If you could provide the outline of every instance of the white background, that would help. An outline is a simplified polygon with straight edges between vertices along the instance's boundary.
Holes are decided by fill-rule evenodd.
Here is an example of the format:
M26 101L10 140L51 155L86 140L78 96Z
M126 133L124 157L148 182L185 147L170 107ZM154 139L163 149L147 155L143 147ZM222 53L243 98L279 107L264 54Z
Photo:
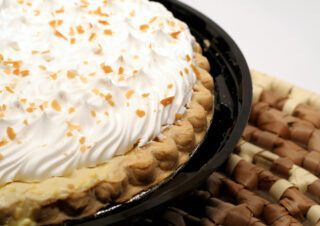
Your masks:
M197 9L207 15L227 31L239 46L245 56L250 67L277 77L303 87L320 93L320 0L181 0Z

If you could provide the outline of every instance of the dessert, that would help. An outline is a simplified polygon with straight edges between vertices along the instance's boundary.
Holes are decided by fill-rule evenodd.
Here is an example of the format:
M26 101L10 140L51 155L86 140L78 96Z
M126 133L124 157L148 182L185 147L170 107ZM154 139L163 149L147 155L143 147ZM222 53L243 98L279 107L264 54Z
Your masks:
M14 225L57 224L66 220L90 215L111 202L123 202L167 177L189 159L189 155L203 138L212 115L213 95L213 81L209 73L210 65L186 25L177 19L159 3L142 0L98 0L94 1L80 0L0 0L0 99L0 224Z

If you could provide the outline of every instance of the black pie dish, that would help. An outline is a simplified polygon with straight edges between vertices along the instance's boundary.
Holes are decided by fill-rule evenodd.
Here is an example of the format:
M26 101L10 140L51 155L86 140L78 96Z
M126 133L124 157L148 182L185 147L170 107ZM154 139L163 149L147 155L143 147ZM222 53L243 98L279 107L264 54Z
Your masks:
M251 107L252 93L252 87L250 73L245 59L240 50L228 34L215 23L201 13L176 0L156 0L165 5L175 16L188 24L192 33L204 49L204 54L208 59L212 67L211 72L215 82L215 107L213 120L203 141L196 149L188 162L167 179L134 197L126 203L110 205L98 212L93 216L78 220L66 221L63 225L69 226L74 225L98 226L107 225L131 225L134 221L148 212L154 211L176 197L194 189L225 161L234 148L242 133L247 123Z

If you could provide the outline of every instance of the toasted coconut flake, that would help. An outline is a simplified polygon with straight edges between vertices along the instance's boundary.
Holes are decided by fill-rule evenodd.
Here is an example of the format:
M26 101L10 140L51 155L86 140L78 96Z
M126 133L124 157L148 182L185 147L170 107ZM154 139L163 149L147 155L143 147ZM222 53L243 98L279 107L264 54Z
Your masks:
M120 66L118 71L118 75L119 73L120 75L124 73L124 68Z
M76 39L75 38L71 38L70 40L70 44L72 44L72 45L76 43Z
M61 111L61 107L59 102L57 100L53 100L51 103L51 106L55 111L60 112Z
M171 37L175 39L178 39L179 35L180 35L181 31L176 31L178 32L174 32L170 34Z
M108 94L104 96L104 98L111 106L115 106L115 104L113 100L111 99L113 98L111 94Z
M144 98L146 98L150 96L150 93L143 93L142 96Z
M144 32L148 30L149 29L149 25L148 24L144 24L140 26L140 30Z
M156 21L158 17L156 16L154 17L149 20L149 24L150 24Z
M100 20L97 22L103 25L109 25L109 22L105 20Z
M77 72L73 70L69 70L68 72L67 70L67 77L70 79L74 79L76 77L77 73Z
M96 33L92 33L89 38L89 40L90 42L94 40L96 37Z
M68 40L63 34L56 30L55 29L54 35L58 37L59 38L61 38L67 41Z
M76 27L78 34L83 34L85 31L81 25L80 25Z
M55 11L55 13L59 14L64 13L64 7L62 6L61 8Z
M70 107L68 110L69 115L70 114L75 112L75 108L74 107Z
M178 114L178 112L175 116L176 120L181 120L183 118L183 114Z
M109 29L105 29L104 31L104 35L106 35L111 36L113 33L113 31Z
M74 134L70 131L69 130L66 134L67 137L72 137L73 135Z
M7 135L10 140L14 140L16 138L16 134L13 128L9 127L7 129Z
M82 137L79 139L79 143L83 145L86 141L86 137L82 136L84 137Z
M130 89L132 90L128 90L125 95L127 99L130 99L134 93L134 90Z
M0 141L0 147L4 146L9 142L4 138L2 138Z
M14 93L14 91L11 87L7 86L5 87L6 91L8 91L10 93Z
M166 98L160 101L160 103L164 106L170 105L173 101L175 97L173 96Z
M136 115L141 118L145 116L146 115L145 111L138 109L136 111Z
M200 78L200 73L196 66L192 64L191 67L193 71L197 78Z
M186 59L189 63L191 60L191 58L189 54L186 55Z
M104 64L101 64L101 67L105 74L108 74L113 72L112 67Z
M56 80L57 78L57 73L52 73L54 74L50 74L51 79Z

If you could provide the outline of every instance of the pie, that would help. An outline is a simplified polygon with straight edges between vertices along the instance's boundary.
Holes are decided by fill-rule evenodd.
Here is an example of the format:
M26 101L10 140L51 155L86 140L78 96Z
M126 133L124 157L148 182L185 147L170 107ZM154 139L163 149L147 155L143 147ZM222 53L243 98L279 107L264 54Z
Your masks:
M214 100L213 91L214 82L209 72L210 66L199 45L191 34L186 24L178 20L160 3L143 0L0 0L0 207L0 225L39 225L58 224L66 220L92 215L100 209L113 203L125 202L140 192L160 182L174 172L189 159L190 154L203 139L212 116Z

